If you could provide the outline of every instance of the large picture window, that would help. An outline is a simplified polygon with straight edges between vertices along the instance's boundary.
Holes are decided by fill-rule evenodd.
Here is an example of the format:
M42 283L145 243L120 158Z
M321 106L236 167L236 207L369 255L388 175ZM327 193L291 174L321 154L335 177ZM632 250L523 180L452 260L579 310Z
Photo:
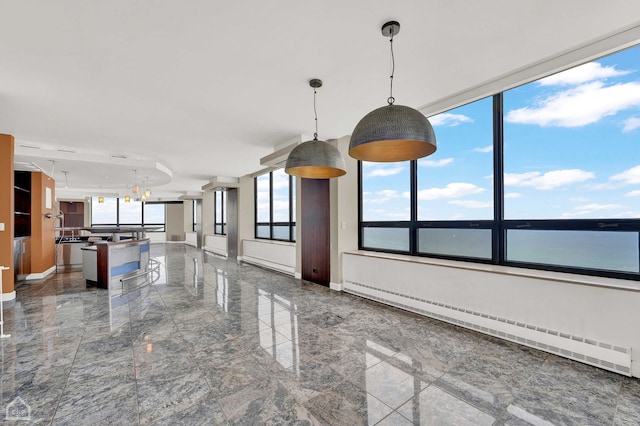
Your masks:
M278 169L255 178L255 215L256 221L255 237L267 239L287 241L295 241L295 180L282 169Z
M634 47L431 117L438 141L438 150L434 155L401 165L360 163L360 249L376 250L639 280L640 274L640 139L640 47Z
M157 232L164 232L165 228L165 202L146 202L134 201L126 202L124 198L105 198L101 204L98 200L98 197L93 197L91 208L91 220L92 226L144 226L158 228L153 230Z

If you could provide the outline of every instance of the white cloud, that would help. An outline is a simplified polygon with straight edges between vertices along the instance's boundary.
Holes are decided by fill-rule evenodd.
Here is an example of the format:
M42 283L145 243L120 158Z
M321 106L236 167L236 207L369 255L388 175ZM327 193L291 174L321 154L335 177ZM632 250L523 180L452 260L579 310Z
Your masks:
M391 168L377 168L370 171L366 173L366 177L384 177L389 176L396 175L404 171L404 167L395 167Z
M522 197L522 193L512 192L510 193L505 193L504 197L507 198L518 198Z
M388 190L384 190L378 191L377 190L376 195L389 198L398 198L401 196L399 192L396 190L390 190L386 189Z
M584 202L589 201L589 198L583 197L572 197L568 199L573 202Z
M385 212L383 215L383 216L391 219L406 220L407 220L407 213L405 212L398 212L394 213L390 212Z
M629 198L632 197L640 197L640 190L634 190L624 194L624 196Z
M485 208L492 207L494 203L490 202L486 202L471 200L453 200L448 202L450 203L448 204L452 204L468 208Z
M427 160L425 159L417 161L419 166L428 167L442 167L452 163L455 160L452 158L444 158L446 159L434 160Z
M444 188L432 188L418 191L418 200L433 200L443 198L456 198L464 196L482 193L485 189L469 183L450 183Z
M380 204L385 203L393 199L402 197L401 193L395 190L391 190L387 189L387 190L376 191L375 193L368 193L363 199L364 203L376 204Z
M590 62L539 80L538 83L543 86L560 85L577 85L596 80L601 80L610 77L615 77L625 75L629 73L629 71L616 70L614 66L609 66L603 67L599 62Z
M630 132L640 127L640 118L638 117L632 117L624 121L623 133L624 132Z
M601 82L591 82L566 90L558 92L544 99L534 106L515 109L508 112L505 118L506 122L525 124L532 124L547 127L553 126L560 127L578 127L596 123L604 117L614 115L623 110L636 106L640 106L640 83L632 82L606 86Z
M429 118L430 123L434 126L447 126L452 127L460 125L458 124L473 122L473 118L460 114L442 113L436 115Z
M579 206L574 207L574 212L562 214L563 218L568 218L578 216L586 216L592 214L596 212L607 211L613 211L623 209L627 207L619 204L603 204L593 203L590 204ZM607 216L614 216L610 213L607 213Z
M282 168L278 170L273 172L272 175L272 181L274 191L285 188L289 188L289 175L285 173ZM268 186L268 181L267 184Z
M273 210L276 211L287 211L288 213L289 208L289 204L288 200L286 201L284 201L274 200L273 205Z
M640 165L638 165L622 172L611 177L610 180L617 181L624 185L635 184L640 184Z
M473 150L476 152L484 153L488 153L493 152L493 145L488 145L488 146L476 148Z
M576 207L575 210L586 210L590 211L603 210L616 210L622 208L624 208L624 206L619 204L605 204L591 203L593 204L589 204L582 206Z
M593 173L578 169L569 169L567 170L558 170L547 172L543 174L539 172L528 172L519 174L515 173L504 173L504 182L505 186L530 186L540 190L547 190L584 181L596 177Z

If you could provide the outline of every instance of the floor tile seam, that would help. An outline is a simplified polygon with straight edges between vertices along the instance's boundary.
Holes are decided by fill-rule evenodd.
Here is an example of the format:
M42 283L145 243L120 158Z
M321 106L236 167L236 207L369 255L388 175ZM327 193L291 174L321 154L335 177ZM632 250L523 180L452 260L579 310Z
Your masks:
M65 381L65 384L62 389L58 398L54 412L51 418L50 424L52 424L60 407L60 404L71 379L71 372L73 371L73 367L76 361L76 357L77 357L81 341L86 331L86 323L84 329L84 330L79 340L74 354L73 359L70 365L71 365Z
M376 422L375 425L379 424L385 419L392 415L394 413L395 413L401 416L402 418L407 419L407 421L411 422L412 421L408 419L399 412L398 409L406 404L410 399L402 404L396 408L391 407L387 404L378 398L374 395L370 393L365 390L365 393L378 401L382 404L387 407L391 410L388 414Z
M618 415L620 405L621 401L621 395L624 381L620 379L620 387L618 392L618 396L616 399L616 403L614 411L613 409L613 414L611 422L611 425L615 425L615 421Z
M135 391L136 401L136 407L138 415L138 425L142 424L141 423L141 413L139 395L138 379L137 379L135 370L136 366L136 362L134 346L133 337L133 330L131 333L131 354L133 362L133 379ZM129 313L129 324L132 324L131 306L128 300L126 303Z
M491 416L495 421L502 418L507 415L508 411L508 407L515 401L515 395L511 394L512 398L510 402L506 407L502 408L496 406L492 404L492 406L497 408L496 415L492 414L491 412L487 412L486 408L480 406L472 402L465 399L462 399L458 396L452 393L447 389L440 386L434 382L435 383L430 383L424 388L419 392L421 393L425 391L429 387L433 386L457 400L465 404L474 408L484 414Z

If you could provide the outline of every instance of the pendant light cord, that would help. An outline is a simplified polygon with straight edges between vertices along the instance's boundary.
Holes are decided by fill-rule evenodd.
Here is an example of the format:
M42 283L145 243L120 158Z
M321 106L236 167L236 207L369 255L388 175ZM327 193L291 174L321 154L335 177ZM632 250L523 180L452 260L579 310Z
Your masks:
M314 101L313 103L314 107L315 127L314 140L318 140L318 120L316 106L316 89L314 86Z
M394 33L393 28L391 28L390 39L390 44L391 64L390 87L390 95L387 101L389 105L393 105L394 101L395 103L395 99L393 96L393 80L395 72L395 61L393 47L393 37Z

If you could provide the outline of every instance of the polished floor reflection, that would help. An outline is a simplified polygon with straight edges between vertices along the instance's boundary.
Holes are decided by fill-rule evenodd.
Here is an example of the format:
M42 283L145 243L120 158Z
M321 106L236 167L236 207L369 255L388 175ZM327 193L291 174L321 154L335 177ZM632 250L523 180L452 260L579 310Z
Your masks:
M75 425L94 424L182 424L411 425L640 425L640 380L625 377L318 286L248 265L230 262L178 244L152 246L151 255L161 263L153 284L137 288L134 282L108 290L86 289L80 271L61 273L46 280L19 286L16 301L5 306L5 333L12 335L0 340L2 352L2 418L28 419L32 422Z

